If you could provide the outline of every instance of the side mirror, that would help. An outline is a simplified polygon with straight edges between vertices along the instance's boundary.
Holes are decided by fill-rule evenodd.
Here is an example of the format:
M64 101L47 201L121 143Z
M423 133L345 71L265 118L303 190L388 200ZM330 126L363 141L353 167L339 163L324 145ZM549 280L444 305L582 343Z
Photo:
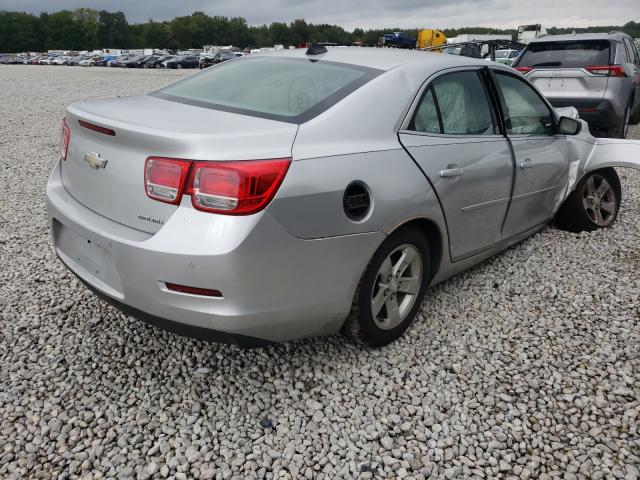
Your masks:
M580 132L582 127L582 123L575 119L567 117L561 117L559 122L558 131L560 134L569 135L576 135Z

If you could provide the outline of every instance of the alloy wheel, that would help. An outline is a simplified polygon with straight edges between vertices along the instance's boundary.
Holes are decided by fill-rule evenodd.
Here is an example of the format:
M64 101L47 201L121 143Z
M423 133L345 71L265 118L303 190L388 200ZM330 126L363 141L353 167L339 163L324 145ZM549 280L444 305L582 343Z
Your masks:
M417 248L409 244L405 244L398 247L391 252L380 266L376 277L371 295L371 312L375 323L380 329L387 330L393 329L403 322L412 308L420 291L423 273L423 264L421 256Z
M603 175L595 174L588 177L584 185L582 194L583 200L583 206L587 215L592 223L601 227L606 227L612 224L615 219L617 211L617 200L615 192L608 180Z

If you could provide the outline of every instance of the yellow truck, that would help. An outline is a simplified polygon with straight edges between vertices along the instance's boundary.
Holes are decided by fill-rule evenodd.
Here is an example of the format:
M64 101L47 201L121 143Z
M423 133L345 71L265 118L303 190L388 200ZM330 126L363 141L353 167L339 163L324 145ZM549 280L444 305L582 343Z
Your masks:
M423 29L418 32L417 47L419 49L425 49L433 47L436 47L447 44L447 39L444 33L438 30L434 29ZM440 50L434 50L437 51L442 51Z

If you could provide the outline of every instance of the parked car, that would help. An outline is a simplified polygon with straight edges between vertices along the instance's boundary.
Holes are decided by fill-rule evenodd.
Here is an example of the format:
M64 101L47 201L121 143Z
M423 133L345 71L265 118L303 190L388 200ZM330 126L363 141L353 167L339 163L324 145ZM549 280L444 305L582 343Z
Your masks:
M197 68L199 65L199 56L191 55L185 55L183 56L177 56L169 60L164 62L165 67L172 69L193 68Z
M581 118L585 119L596 133L617 138L626 138L629 124L634 125L640 123L640 56L631 38L626 34L619 32L551 36L544 36L531 41L512 65L538 87L555 107L572 106L577 108Z
M116 57L107 63L107 66L112 67L124 67L126 66L126 62L134 58L134 56L130 55L122 55Z
M154 56L145 63L144 67L147 68L162 68L163 66L163 62L167 61L173 58L173 56L171 55L156 55L158 56Z
M39 64L44 65L51 65L53 61L57 58L57 55L50 55L41 60L40 60Z
M68 56L64 55L66 56L60 56L52 60L51 64L54 65L66 65L66 62L72 58L73 57Z
M90 55L92 56L88 56L79 62L80 67L81 66L104 66L106 62L105 57L102 55Z
M218 63L218 59L217 54L211 53L204 53L199 56L199 68L203 69Z
M242 53L238 52L221 52L218 56L218 63L224 62L230 60L231 60L244 56Z
M149 60L151 56L149 55L143 55L139 56L136 56L124 62L124 66L127 68L142 68L145 63Z
M46 195L54 248L63 263L94 291L124 311L179 333L250 345L344 331L359 342L378 347L397 339L416 317L427 287L441 282L542 229L551 220L568 231L588 231L611 226L618 215L622 189L614 166L640 167L640 142L593 139L582 120L560 115L529 81L510 67L455 55L381 49L361 49L356 57L350 49L314 48L266 55L254 55L208 69L144 96L80 101L68 105L62 125L60 158L49 179Z
M388 33L383 35L383 46L402 48L416 48L416 39L403 32L394 32L392 33Z
M503 50L495 50L495 62L507 65L512 65L515 60L520 52L519 50L509 49ZM491 58L487 56L486 60L491 60Z

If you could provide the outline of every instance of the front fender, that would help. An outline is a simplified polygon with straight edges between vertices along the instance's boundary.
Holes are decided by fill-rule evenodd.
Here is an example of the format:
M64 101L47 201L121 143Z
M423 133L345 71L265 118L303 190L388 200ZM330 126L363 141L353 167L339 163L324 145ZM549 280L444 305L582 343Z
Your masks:
M567 136L569 147L570 165L565 194L556 206L556 211L577 185L586 173L604 168L615 167L624 167L640 169L640 140L617 139L607 138L595 138L590 134L587 123L582 120L583 126L579 134L575 136Z
M603 168L612 167L626 167L640 169L640 140L597 138L589 156L586 160L584 166L584 173Z

